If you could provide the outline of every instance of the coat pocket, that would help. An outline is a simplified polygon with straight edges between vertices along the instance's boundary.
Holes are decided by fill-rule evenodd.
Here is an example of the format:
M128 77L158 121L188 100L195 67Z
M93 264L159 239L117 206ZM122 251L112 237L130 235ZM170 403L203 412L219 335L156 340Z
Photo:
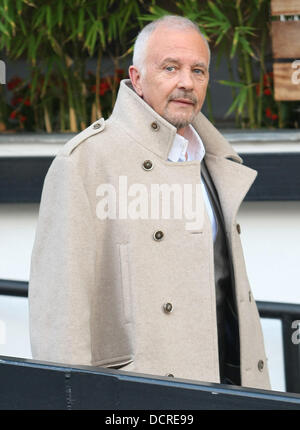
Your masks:
M124 320L125 324L132 323L133 321L133 301L131 287L131 278L129 256L129 244L118 244L119 250L120 264L121 280L122 296Z

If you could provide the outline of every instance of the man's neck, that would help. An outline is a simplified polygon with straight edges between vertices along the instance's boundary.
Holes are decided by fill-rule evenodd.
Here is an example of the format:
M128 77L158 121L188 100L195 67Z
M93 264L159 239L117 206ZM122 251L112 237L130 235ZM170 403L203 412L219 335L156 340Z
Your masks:
M182 135L180 136L184 136L185 132L187 128L188 127L184 127L184 128L177 129L177 134Z

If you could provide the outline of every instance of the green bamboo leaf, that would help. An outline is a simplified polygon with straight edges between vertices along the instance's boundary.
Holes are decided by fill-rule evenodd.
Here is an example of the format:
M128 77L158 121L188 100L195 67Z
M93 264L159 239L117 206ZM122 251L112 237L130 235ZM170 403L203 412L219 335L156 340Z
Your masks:
M74 14L69 14L68 17L68 24L70 31L71 35L72 33L72 39L75 35L76 37L77 27L77 23ZM70 39L71 39L71 37L67 38Z
M105 34L103 24L101 19L99 22L98 20L98 26L97 24L98 29L98 33L100 37L101 44L103 49L105 49L106 43Z
M16 8L15 4L12 3L7 1L7 12L10 20L14 23L13 30L13 36L15 36L17 28L16 22L17 22L18 15L16 12Z
M125 28L128 24L128 21L133 9L134 3L131 2L126 9L122 9L125 10L125 14L124 15L121 20L119 28L119 38L121 39L123 33Z
M94 15L91 11L92 10L88 9L86 10L89 16L91 21L92 21L92 23L96 22L96 19Z
M238 108L237 110L239 115L243 114L242 113L247 99L248 89L246 86L244 89L242 89L239 95L239 99Z
M47 63L46 72L43 84L41 91L41 97L42 99L45 95L46 90L51 73L52 73L53 65L55 57L52 57Z
M34 3L29 0L23 0L24 3L29 6L37 8L35 7L37 7Z
M37 52L42 40L43 36L43 32L39 32L39 33L36 39L34 40L33 45L32 56L34 60L35 61L37 57Z
M239 30L240 29L236 28L235 29L233 40L231 52L230 54L230 58L233 58L235 54L238 44L240 36Z
M24 51L26 47L26 44L22 42L24 41L22 40L21 39L17 45L16 43L14 47L15 49L14 54L16 58L20 57Z
M52 19L52 14L50 5L47 5L46 8L46 19L47 31L49 35L52 31L52 24L53 26Z
M86 40L84 45L88 50L91 56L94 52L94 49L97 37L97 30L98 32L97 26L97 22L94 22L92 26L90 28L87 34Z
M33 17L33 27L34 29L39 27L44 19L46 14L46 8L47 7L43 6L38 9L37 10Z
M221 11L212 1L208 1L208 5L212 11L215 15L215 16L219 18L219 20L224 22L224 21L228 22L228 19Z
M78 37L81 38L82 38L83 34L84 24L84 12L85 12L83 8L82 7L79 11L78 24Z
M23 7L23 1L21 0L16 0L17 12L18 15L21 15Z
M241 38L240 42L243 47L246 53L247 52L251 57L255 57L255 56L247 39L243 38Z
M114 38L115 40L116 25L116 21L117 19L115 15L113 14L114 15L110 15L108 22L108 38L109 44Z
M14 30L14 29L16 25L15 23L10 17L7 10L5 10L1 5L0 8L0 16L2 16L7 22L8 23L9 23L13 30Z
M10 36L9 32L6 26L0 21L0 31L2 31L7 37L11 37Z
M222 80L218 80L217 82L223 85L234 87L241 88L245 87L244 86L244 84L242 83L237 82L233 81Z
M225 115L225 117L227 117L233 112L238 109L239 101L239 96L237 96L227 111Z
M63 15L64 5L64 1L62 0L58 0L57 9L57 18L59 27L61 27L63 22Z
M217 46L223 39L226 34L230 28L230 25L226 25L225 28L223 28L220 34L216 40L215 45Z

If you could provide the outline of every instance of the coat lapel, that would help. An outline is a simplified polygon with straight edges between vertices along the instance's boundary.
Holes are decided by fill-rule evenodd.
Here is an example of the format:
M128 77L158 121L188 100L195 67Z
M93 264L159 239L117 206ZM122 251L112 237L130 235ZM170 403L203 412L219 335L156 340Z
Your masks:
M200 112L197 116L193 124L200 136L204 144L206 152L205 160L209 171L213 180L218 193L223 212L225 222L227 230L230 231L239 208L245 196L256 178L257 172L254 170L242 165L243 160L233 149L229 143L204 115Z
M240 206L245 196L249 190L255 179L257 174L255 170L251 169L229 159L214 156L208 153L205 158L207 166L216 187L223 212L225 222L227 230L231 230L231 226L235 219Z

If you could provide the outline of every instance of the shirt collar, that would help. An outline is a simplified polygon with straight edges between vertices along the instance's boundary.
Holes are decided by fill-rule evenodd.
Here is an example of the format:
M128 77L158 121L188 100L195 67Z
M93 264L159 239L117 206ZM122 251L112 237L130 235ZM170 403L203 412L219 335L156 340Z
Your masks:
M116 122L118 131L121 127L130 136L140 144L166 161L176 135L176 128L154 111L134 90L129 79L121 81L117 99L111 116L107 122ZM205 147L206 155L210 154L219 157L230 158L242 164L242 160L227 141L206 117L200 111L195 118L192 125L201 139Z
M168 160L175 162L182 161L186 161L185 155L187 151L188 156L187 161L196 160L202 161L205 155L205 148L203 143L200 137L196 132L192 125L189 125L186 129L184 135L182 136L176 133L171 149L168 155Z

